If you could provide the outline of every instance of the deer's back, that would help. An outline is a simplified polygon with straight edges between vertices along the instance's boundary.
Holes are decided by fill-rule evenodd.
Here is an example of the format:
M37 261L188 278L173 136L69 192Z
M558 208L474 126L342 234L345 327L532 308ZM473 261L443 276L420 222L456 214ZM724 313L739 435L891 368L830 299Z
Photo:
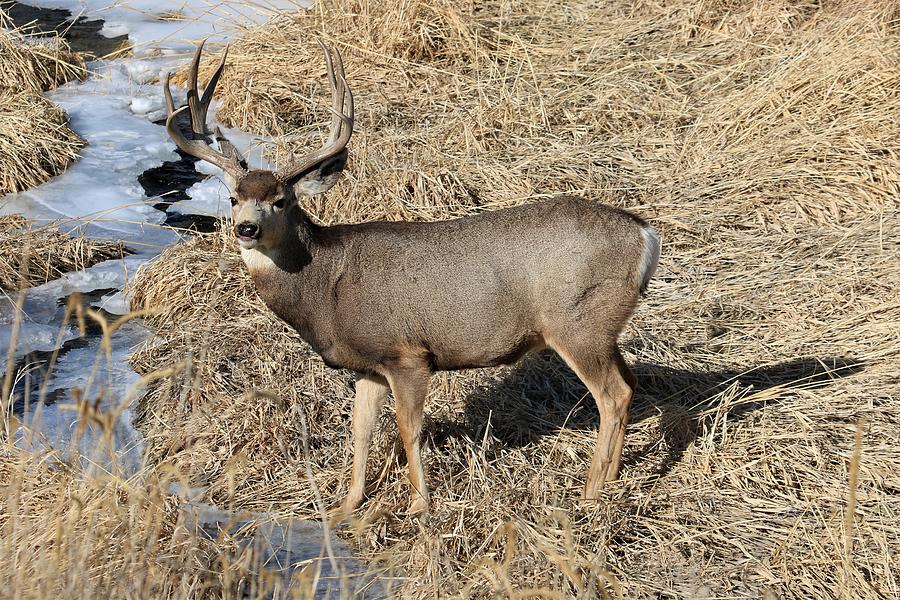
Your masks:
M628 213L584 199L562 198L433 224L380 222L328 228L333 244L343 249L343 266L335 287L335 336L369 361L388 361L408 353L425 356L435 369L474 367L512 362L529 349L542 346L547 335L564 335L565 327L589 327L599 335L617 336L631 314L638 295L642 221Z

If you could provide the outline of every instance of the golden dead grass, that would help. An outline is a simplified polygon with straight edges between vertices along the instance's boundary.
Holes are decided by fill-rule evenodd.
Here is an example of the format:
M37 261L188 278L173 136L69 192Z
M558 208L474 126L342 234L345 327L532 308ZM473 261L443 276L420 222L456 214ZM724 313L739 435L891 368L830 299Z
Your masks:
M84 236L70 236L51 226L35 227L20 215L0 215L0 290L10 292L41 284L60 277L67 272L82 270L102 261L122 257L129 253L121 242L91 239Z
M12 28L4 12L0 11L0 23L4 28L0 30L0 87L21 90L27 89L45 91L76 79L81 79L87 75L83 57L69 50L65 41L57 36L34 38L27 36L23 31Z
M4 505L0 513L2 572L5 589L18 598L81 597L162 597L189 583L190 562L180 565L176 558L188 558L199 549L181 547L173 535L176 519L175 505L150 487L146 488L114 477L90 476L52 456L36 456L5 444L0 455L0 480L4 488Z
M357 129L345 178L327 197L306 204L322 222L457 217L569 191L635 210L653 222L664 238L660 270L622 342L640 380L626 441L624 473L596 504L576 500L595 438L596 412L584 387L553 355L531 357L511 368L436 375L426 408L426 473L433 492L432 516L422 525L398 515L407 495L389 410L373 456L373 493L352 533L363 556L405 576L402 593L411 596L500 596L621 594L627 597L893 597L900 594L898 465L900 322L900 141L900 16L893 3L720 2L575 2L561 8L537 1L463 3L417 0L379 4L337 0L248 32L234 44L222 82L219 118L227 124L278 135L277 156L318 145L328 117L317 38L340 47L357 101ZM257 297L227 231L168 250L136 282L133 306L160 311L149 320L159 337L132 360L141 373L177 365L177 373L151 386L137 410L152 461L183 469L217 504L315 517L317 492L335 503L346 494L352 376L328 369ZM851 469L856 427L861 426L860 463ZM308 455L297 433L309 427Z
M48 408L41 403L32 403L27 422L39 424L47 420L69 420L69 446L49 447L42 424L36 431L19 421L20 412L12 407L23 400L11 392L5 379L0 405L0 581L9 598L122 598L175 600L312 597L316 589L331 589L331 597L350 597L350 590L368 587L369 582L358 574L356 565L340 561L338 571L323 569L324 563L340 559L331 546L317 556L321 534L266 515L220 510L193 501L186 477L165 465L128 467L126 476L122 455L112 453L123 415L140 383L109 406L109 390L90 386L104 372L98 359L84 374L81 385L71 390L71 401ZM111 321L71 296L61 327L76 324L83 332L95 326L101 330L97 359L112 349L112 333L139 315L130 314ZM285 557L303 557L303 564L284 564ZM63 411L49 418L48 410Z
M237 549L228 536L212 539L198 531L185 511L179 510L179 499L166 491L174 479L169 474L146 470L128 479L87 465L71 455L65 457L56 451L36 455L4 442L0 452L0 482L4 491L0 517L0 578L9 597L28 599L64 598L165 598L180 599L248 597L240 591L255 583L247 566L252 563L249 549Z
M53 38L41 43L34 43L18 31L3 28L7 23L4 13L0 10L0 195L24 190L42 183L60 172L78 157L78 151L85 143L68 127L67 114L41 95L43 91L86 75L84 60L78 55L69 51L62 38Z

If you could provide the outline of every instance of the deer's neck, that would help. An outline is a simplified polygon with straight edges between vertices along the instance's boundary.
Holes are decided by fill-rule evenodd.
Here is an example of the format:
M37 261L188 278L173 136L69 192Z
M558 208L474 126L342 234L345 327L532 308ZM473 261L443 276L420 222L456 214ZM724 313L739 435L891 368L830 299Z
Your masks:
M315 348L329 345L328 340L331 336L333 307L328 300L332 297L331 289L337 275L336 268L340 261L323 247L316 243L318 228L302 213L291 219L291 224L276 247L260 249L242 249L241 253L258 293L269 309L299 332L303 338Z
M241 248L241 256L251 275L259 286L257 279L263 279L280 276L299 275L311 262L316 251L315 242L315 227L304 213L298 208L296 212L291 215L288 223L279 238L279 243L273 247L246 249Z

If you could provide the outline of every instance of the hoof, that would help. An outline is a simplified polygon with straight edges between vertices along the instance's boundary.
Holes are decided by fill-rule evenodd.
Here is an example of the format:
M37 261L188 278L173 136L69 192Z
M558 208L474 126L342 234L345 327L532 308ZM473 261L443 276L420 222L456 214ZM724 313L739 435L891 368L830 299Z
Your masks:
M345 523L351 521L357 504L352 504L345 501L345 502L338 506L334 506L326 511L330 522L335 523Z
M426 515L429 511L429 504L427 499L419 497L412 501L409 506L407 512L411 516L419 516Z

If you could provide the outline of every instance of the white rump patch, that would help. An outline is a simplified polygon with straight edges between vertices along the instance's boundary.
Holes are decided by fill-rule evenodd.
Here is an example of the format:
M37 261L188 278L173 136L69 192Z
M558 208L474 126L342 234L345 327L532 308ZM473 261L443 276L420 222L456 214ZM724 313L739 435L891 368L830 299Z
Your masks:
M644 246L641 259L640 272L640 291L644 292L648 285L656 270L661 250L661 244L657 233L649 224L642 227L641 232L644 239Z

